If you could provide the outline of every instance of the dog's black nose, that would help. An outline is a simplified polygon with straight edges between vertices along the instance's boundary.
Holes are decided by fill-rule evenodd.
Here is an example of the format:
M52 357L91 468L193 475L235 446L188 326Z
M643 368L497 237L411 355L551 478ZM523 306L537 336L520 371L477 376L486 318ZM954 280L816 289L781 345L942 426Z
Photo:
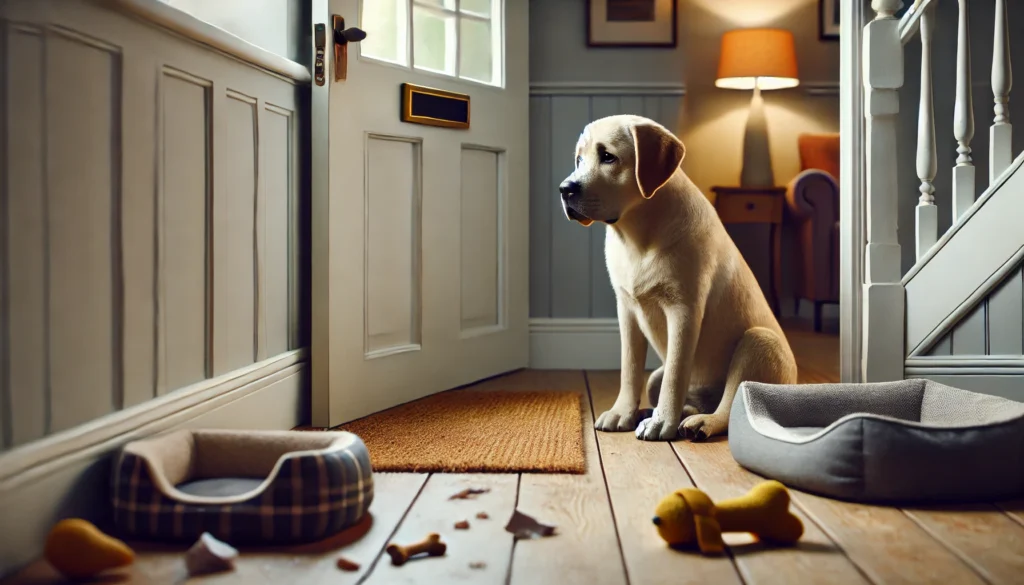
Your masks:
M582 188L578 182L570 180L565 180L559 186L559 191L564 201L574 196L579 194Z
M655 515L652 519L652 523L655 525L660 525L661 523L661 521L660 517L656 516Z

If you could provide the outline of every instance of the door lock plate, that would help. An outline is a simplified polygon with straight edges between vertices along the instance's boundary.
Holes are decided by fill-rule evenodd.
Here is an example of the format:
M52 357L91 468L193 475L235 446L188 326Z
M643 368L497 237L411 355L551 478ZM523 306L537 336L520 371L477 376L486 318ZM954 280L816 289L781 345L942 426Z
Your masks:
M322 23L316 23L314 33L315 48L314 71L314 80L317 86L323 86L325 82L325 54L326 34L325 25Z

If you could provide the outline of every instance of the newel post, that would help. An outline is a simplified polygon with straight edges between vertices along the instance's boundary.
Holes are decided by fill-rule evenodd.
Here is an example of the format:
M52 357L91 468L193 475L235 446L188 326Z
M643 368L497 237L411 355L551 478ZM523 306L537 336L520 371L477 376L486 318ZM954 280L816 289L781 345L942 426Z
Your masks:
M863 380L867 382L903 379L905 322L905 295L901 280L901 250L897 235L898 200L897 167L897 117L899 110L899 88L904 84L904 55L899 33L899 21L894 15L903 5L902 0L872 0L872 8L877 16L864 27L863 48L863 79L865 95L866 141L867 145L866 184L867 235L863 319Z

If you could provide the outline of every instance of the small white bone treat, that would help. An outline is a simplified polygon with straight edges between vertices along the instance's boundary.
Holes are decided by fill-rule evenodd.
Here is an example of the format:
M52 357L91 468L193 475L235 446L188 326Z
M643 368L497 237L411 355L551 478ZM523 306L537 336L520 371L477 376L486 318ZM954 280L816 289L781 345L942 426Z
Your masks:
M190 576L200 575L224 571L234 570L234 563L239 554L237 549L217 539L208 532L204 532L197 541L186 553L186 566Z

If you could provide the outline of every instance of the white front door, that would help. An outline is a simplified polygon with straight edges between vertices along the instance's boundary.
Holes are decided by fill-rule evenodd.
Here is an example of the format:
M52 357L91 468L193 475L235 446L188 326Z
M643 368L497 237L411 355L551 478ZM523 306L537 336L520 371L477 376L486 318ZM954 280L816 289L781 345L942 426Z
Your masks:
M316 0L313 6L313 23L326 25L325 80L312 84L312 361L313 377L312 424L331 427L427 395L528 365L528 3L524 0ZM401 114L403 83L461 94L469 97L469 127L464 129L402 122ZM348 43L347 78L336 81L332 21L334 14L345 19L345 27L359 27L368 33L364 41Z

